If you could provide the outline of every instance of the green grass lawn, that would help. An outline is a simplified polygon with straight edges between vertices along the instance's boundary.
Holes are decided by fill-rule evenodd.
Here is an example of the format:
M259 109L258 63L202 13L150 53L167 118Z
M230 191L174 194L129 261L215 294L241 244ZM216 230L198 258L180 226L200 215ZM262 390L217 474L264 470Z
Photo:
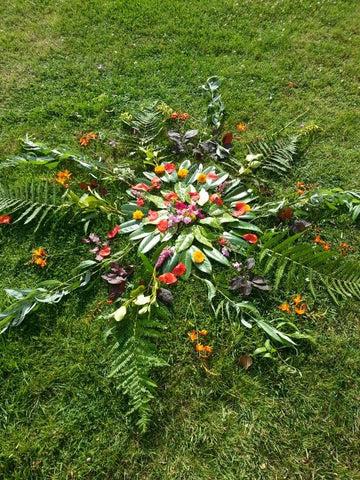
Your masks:
M260 332L245 336L244 329L229 323L215 323L204 287L194 279L174 289L173 323L160 350L170 366L153 372L159 391L153 402L153 420L147 433L141 437L126 413L127 400L106 375L108 364L104 334L108 321L95 315L106 306L107 286L98 281L85 295L77 291L58 305L38 309L17 329L11 329L0 337L1 373L0 402L0 478L5 480L50 479L140 479L353 480L360 478L359 433L360 415L359 370L360 364L358 302L345 300L336 306L323 294L313 306L316 315L301 320L301 329L316 337L316 345L303 342L296 351L284 352L278 362L257 357L249 371L241 368L238 356L250 353L264 341ZM222 78L221 94L226 107L225 131L236 131L237 122L248 124L248 139L279 131L294 120L291 129L314 122L323 129L287 178L278 180L277 193L299 180L327 187L359 189L359 84L358 67L360 6L357 0L317 1L261 0L229 1L92 1L65 0L44 2L14 0L3 9L0 31L0 162L20 150L19 139L28 134L54 148L62 143L78 150L78 136L87 131L104 132L109 139L119 129L119 115L159 100L190 114L189 126L198 126L207 108L199 87L213 74ZM43 278L66 278L70 270L88 253L81 241L84 227L59 224L33 232L27 225L0 225L1 307L8 304L3 288L24 288ZM320 225L330 240L359 246L360 234L347 215L329 212ZM208 329L214 349L211 368L216 375L208 375L196 365L186 333L195 327ZM40 271L29 264L32 249L41 245L51 253L50 270ZM279 296L271 292L265 302L270 313L278 304ZM41 169L32 172L37 180L50 174ZM2 169L2 175L16 175L16 170Z

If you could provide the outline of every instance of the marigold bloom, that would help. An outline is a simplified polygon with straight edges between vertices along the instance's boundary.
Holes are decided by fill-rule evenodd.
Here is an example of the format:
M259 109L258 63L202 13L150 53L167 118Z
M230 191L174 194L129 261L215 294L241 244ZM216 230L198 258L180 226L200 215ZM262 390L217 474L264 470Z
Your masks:
M181 262L177 264L172 271L173 274L178 277L186 273L187 269L185 265Z
M203 261L205 260L205 255L200 251L198 250L193 253L193 258L194 262L199 264L204 262Z
M251 244L254 244L258 242L258 238L257 235L253 234L245 234L241 236L243 237L242 238Z
M279 309L286 312L290 314L291 313L291 309L289 304L287 303L289 302L284 302L282 305L278 306Z
M300 294L298 294L292 299L294 303L296 306L300 304L302 300L302 298Z
M161 220L157 225L157 229L162 233L164 233L167 229L169 225L167 220Z
M307 306L306 303L303 303L302 305L298 307L296 306L294 307L294 311L299 315L303 315L306 311L307 310Z
M186 178L186 176L187 176L189 172L188 169L180 169L178 172L178 177L182 178Z
M200 173L197 178L197 181L200 183L205 183L207 179L207 178L206 174Z
M1 216L0 217L0 224L9 224L11 221L11 216L7 215L3 215Z
M192 342L196 340L198 338L198 334L197 334L194 329L192 332L187 334Z
M246 124L240 122L240 123L237 124L237 130L240 132L244 132L248 129L247 128Z
M165 173L165 167L161 165L157 165L156 167L155 165L154 171L157 175L161 175Z
M158 277L159 281L167 284L168 286L177 282L177 277L172 273L171 273L168 272L163 274Z
M133 215L133 219L137 220L141 220L144 216L144 214L141 210L137 210L135 211L134 211Z

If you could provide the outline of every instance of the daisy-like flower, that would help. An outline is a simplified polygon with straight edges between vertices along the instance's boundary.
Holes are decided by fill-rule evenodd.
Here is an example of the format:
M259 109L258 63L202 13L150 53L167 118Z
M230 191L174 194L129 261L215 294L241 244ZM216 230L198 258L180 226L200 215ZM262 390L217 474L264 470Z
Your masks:
M199 264L204 262L205 258L205 255L200 251L198 250L193 253L193 259L195 263Z
M202 173L200 173L197 178L197 181L200 183L205 183L207 179L207 178L206 174Z

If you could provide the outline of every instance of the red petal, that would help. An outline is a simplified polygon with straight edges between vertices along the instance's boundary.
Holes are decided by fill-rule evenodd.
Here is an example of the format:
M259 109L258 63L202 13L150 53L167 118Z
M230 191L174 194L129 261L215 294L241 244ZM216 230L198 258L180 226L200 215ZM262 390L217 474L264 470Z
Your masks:
M176 169L176 167L174 163L168 163L164 165L164 167L167 173L170 174Z
M258 242L258 238L257 235L253 234L244 234L242 237L243 239L252 244L254 244Z
M11 216L7 215L3 215L1 216L0 217L0 224L9 224L11 221Z
M166 220L162 220L157 224L157 228L160 232L164 233L168 227L168 221Z
M172 284L177 282L177 277L172 273L167 272L159 276L158 279L162 282L166 283L168 285Z
M143 183L140 183L136 185L133 185L131 188L135 190L141 190L148 191L152 188L147 185Z
M98 253L101 257L106 257L110 255L111 253L111 248L109 246L105 246L103 247L102 247Z
M176 276L180 276L186 273L187 269L185 265L184 264L180 262L178 265L176 265L172 271L172 274Z
M117 225L107 234L107 238L114 238L117 234L120 228L120 227L121 226Z

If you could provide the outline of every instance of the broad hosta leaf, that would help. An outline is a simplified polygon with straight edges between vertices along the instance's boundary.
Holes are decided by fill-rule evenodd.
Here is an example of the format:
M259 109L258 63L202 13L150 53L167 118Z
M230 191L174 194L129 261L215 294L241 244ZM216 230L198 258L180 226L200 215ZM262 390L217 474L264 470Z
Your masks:
M214 248L210 250L210 249L203 248L205 255L221 264L228 266L230 265L230 263L226 257L217 250Z
M193 232L196 240L200 243L209 247L212 248L212 244L202 233L199 226L197 225L196 224L193 228Z
M139 245L138 250L141 253L146 253L152 249L153 247L157 245L161 238L161 234L156 234L156 232L153 232L142 240Z
M194 233L191 231L183 230L185 231L181 232L177 239L175 243L175 251L179 253L187 249L192 245L194 238Z

